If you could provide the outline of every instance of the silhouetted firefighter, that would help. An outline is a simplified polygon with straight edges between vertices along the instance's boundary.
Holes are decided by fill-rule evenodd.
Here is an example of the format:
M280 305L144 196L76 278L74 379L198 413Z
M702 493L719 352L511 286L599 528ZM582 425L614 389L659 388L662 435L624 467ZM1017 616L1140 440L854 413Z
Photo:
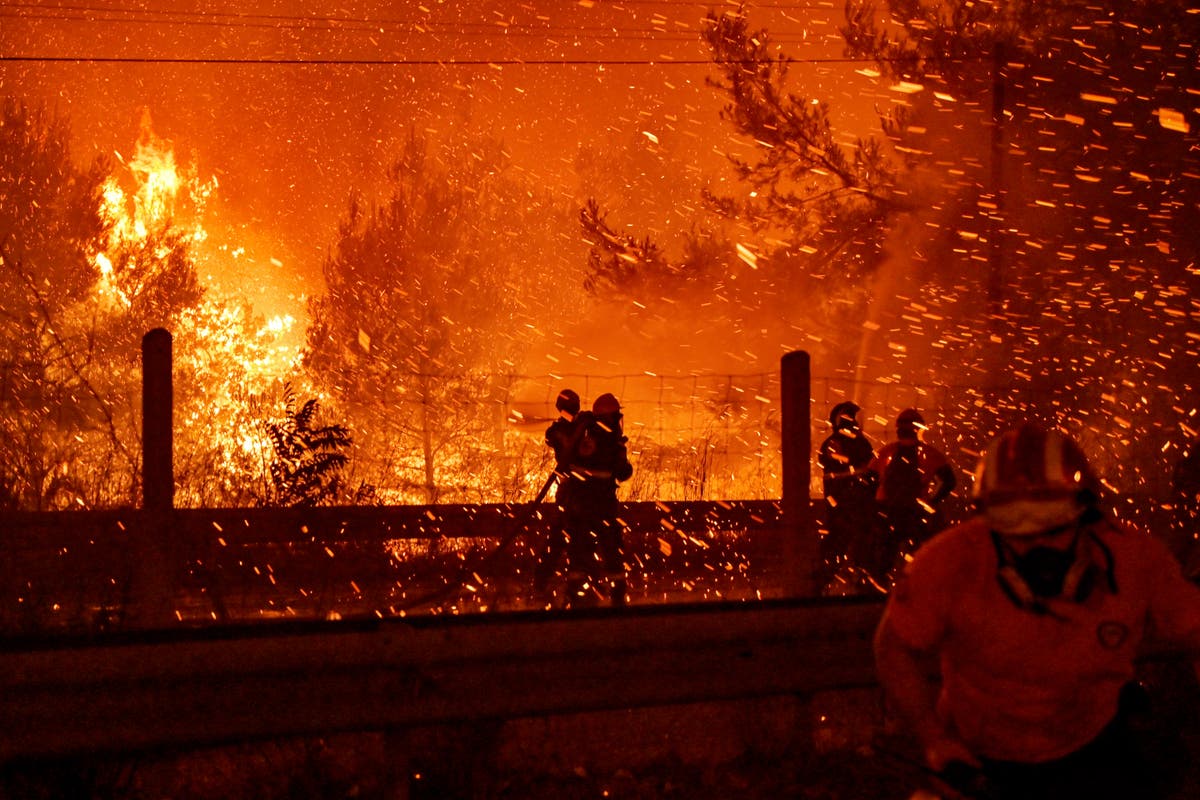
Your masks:
M618 483L630 479L633 470L628 458L620 404L614 395L606 392L596 399L591 412L583 411L576 416L567 460L566 479L560 483L558 501L564 512L568 560L567 600L570 605L589 605L606 590L611 603L617 607L626 603L627 584L623 559L622 528L618 518Z
M821 557L823 565L823 582L829 580L846 561L861 567L865 550L869 543L875 516L874 475L866 469L875 456L874 447L860 428L857 418L860 407L850 400L835 404L830 414L831 433L821 444L818 453L818 463L822 470L825 511L826 533L821 540Z
M916 409L904 409L896 419L897 440L883 446L869 468L878 476L876 495L880 525L877 529L874 564L869 568L875 580L885 587L902 551L919 547L946 525L939 506L956 486L956 476L946 457L938 448L922 441L922 434L926 427L923 417Z
M573 389L565 388L556 397L555 406L558 416L545 431L545 443L553 450L555 461L555 473L553 477L557 484L555 498L560 511L559 517L552 526L534 573L534 588L539 598L546 593L562 559L567 551L566 517L564 507L570 492L568 477L572 456L582 432L583 420L579 419L581 404L580 397Z

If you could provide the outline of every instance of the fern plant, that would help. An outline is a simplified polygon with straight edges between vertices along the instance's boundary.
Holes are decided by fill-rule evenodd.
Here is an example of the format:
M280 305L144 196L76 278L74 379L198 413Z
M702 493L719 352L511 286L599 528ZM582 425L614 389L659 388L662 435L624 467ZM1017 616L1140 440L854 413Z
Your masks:
M307 507L332 504L343 491L342 471L349 459L346 452L353 442L348 428L341 425L316 425L320 401L311 398L297 410L295 395L290 385L284 388L285 415L282 420L265 423L274 454L269 469L273 492L273 505L288 507Z

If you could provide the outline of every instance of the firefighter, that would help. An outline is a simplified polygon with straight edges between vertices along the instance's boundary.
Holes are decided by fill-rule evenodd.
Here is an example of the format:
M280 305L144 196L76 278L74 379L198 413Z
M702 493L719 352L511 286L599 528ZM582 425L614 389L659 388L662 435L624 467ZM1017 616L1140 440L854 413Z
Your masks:
M875 475L877 515L874 562L870 570L879 584L886 586L902 552L918 548L946 525L939 506L955 487L957 482L955 473L942 451L922 439L926 426L922 416L915 408L902 410L896 420L896 440L883 446L868 468Z
M574 605L587 605L606 591L613 607L625 606L627 598L627 581L623 558L622 527L618 517L617 484L630 479L633 469L628 459L620 404L612 393L604 393L594 401L591 412L581 412L579 434L572 451L568 468L567 495L563 503L566 522L568 557L568 602Z
M832 431L819 447L818 463L822 471L826 532L821 541L821 556L826 581L847 561L856 564L862 564L864 546L869 540L875 513L873 474L866 469L875 457L874 446L862 431L857 419L860 407L852 401L843 401L833 406L829 419Z
M571 456L577 442L581 427L579 418L581 403L579 395L573 389L565 388L556 397L555 406L558 416L547 428L545 434L545 444L552 449L555 461L555 501L559 511L558 520L552 525L546 542L534 571L534 590L539 597L545 595L548 590L552 576L556 574L567 549L566 518L564 508L570 491L568 478Z
M1060 433L1027 424L1001 435L988 447L977 466L973 494L979 514L934 538L916 553L890 595L875 637L876 671L890 701L918 738L930 769L941 772L974 768L986 783L987 797L1035 800L1042 798L1147 798L1159 795L1137 749L1129 721L1135 663L1144 635L1153 628L1156 641L1181 648L1194 659L1200 657L1200 590L1186 581L1165 543L1117 524L1098 509L1100 485L1076 442Z
M545 434L545 443L552 449L555 459L555 472L564 476L568 467L578 428L576 421L580 412L581 402L579 395L573 389L567 388L559 392L554 405L558 416L547 428Z

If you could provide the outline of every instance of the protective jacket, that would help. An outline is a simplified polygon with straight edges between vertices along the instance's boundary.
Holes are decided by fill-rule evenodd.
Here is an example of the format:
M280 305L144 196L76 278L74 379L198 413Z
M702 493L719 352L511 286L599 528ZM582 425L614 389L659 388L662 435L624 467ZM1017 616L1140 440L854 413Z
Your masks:
M579 427L575 432L566 470L571 504L566 508L584 513L616 513L618 483L630 479L633 468L628 459L626 441L616 420L606 421L586 411L580 413L576 420Z
M1020 605L1003 579L1001 559L986 521L981 515L935 537L919 550L890 595L882 623L912 651L938 652L942 682L936 710L945 729L981 757L1027 763L1049 761L1073 753L1095 738L1116 715L1121 688L1134 677L1134 663L1147 632L1153 630L1156 641L1200 653L1200 590L1183 578L1177 562L1161 541L1102 519L1084 526L1080 532L1087 542L1085 567L1095 573L1080 581L1075 596L1042 599L1040 611Z
M823 490L826 497L834 497L840 500L846 493L862 493L855 491L864 486L866 477L865 470L875 456L874 448L866 436L860 433L849 435L841 431L835 431L821 443L818 453L818 462L822 470Z
M923 504L937 505L956 485L955 474L946 457L938 448L916 439L901 439L889 443L882 447L868 469L878 475L876 499L883 506L913 506Z

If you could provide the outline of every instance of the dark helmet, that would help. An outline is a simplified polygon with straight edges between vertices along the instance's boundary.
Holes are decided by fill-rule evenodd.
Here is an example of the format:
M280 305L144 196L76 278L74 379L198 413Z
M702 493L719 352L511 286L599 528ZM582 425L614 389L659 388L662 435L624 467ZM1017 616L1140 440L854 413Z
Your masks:
M581 404L579 395L574 391L568 388L561 390L556 399L555 406L559 412L564 412L573 416L579 413Z
M600 416L619 413L621 409L620 403L612 393L605 393L598 397L594 401L592 410L595 415Z
M851 401L844 401L835 405L831 410L829 420L834 427L839 427L839 420L844 417L854 421L861 408L857 404Z
M926 427L925 422L921 414L915 409L910 408L901 411L896 420L896 428L898 434L904 434L915 435L918 430Z
M975 501L982 507L1001 505L1016 500L1050 500L1070 498L1086 504L1094 503L1100 496L1100 484L1081 449L1072 438L1053 430L1048 430L1031 422L998 436L988 447L978 462L972 493Z

